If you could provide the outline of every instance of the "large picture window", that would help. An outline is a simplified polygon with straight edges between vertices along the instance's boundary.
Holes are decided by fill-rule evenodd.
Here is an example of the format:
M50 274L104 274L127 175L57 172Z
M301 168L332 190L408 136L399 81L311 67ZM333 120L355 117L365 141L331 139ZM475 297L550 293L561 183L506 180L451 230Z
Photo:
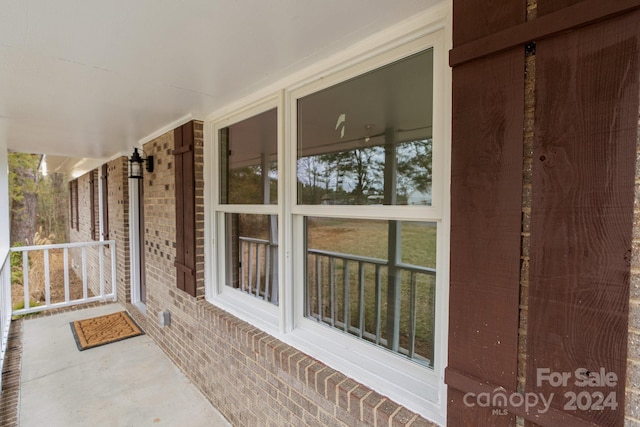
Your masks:
M394 48L353 65L294 86L210 122L210 229L211 245L208 300L320 360L421 413L444 410L444 382L448 261L447 142L444 81L446 58L442 33L436 33Z
M297 205L326 205L311 217L303 211L306 260L304 270L306 317L431 367L433 363L436 227L434 222L406 222L405 218L423 219L429 212L416 213L413 205L428 206L432 204L433 134L433 50L427 50L298 99L297 104ZM338 205L376 205L375 210L351 209L333 209ZM386 218L382 220L366 219L371 217Z

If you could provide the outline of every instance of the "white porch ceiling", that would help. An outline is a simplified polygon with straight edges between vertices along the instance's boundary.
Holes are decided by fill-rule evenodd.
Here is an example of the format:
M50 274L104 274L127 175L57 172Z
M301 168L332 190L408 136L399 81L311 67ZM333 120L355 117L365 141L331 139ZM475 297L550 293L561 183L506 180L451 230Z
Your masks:
M78 158L106 158L129 151L139 140L186 115L201 117L351 44L434 5L442 0L112 0L105 2L90 0L0 0L0 138L6 138L9 150Z

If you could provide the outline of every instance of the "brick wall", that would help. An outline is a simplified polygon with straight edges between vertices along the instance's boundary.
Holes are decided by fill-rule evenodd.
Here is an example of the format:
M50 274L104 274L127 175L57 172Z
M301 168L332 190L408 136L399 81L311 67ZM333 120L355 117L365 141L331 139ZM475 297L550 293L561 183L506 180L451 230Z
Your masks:
M122 303L127 303L131 300L130 277L129 217L128 163L126 157L120 157L107 163L108 185L107 183L108 191L107 199L108 206L109 240L116 240L116 268L117 290L118 301Z
M432 425L422 418L373 391L204 300L204 199L202 123L195 122L195 133L197 253L197 294L195 298L177 289L174 262L175 252L175 214L173 148L173 131L144 145L146 155L155 155L155 172L145 175L144 190L146 282L147 286L147 310L145 315L130 307L146 331L175 363L233 425L242 426L266 425L351 426L377 425L412 426ZM156 321L159 311L171 311L171 325L161 328Z
M129 251L129 222L128 177L128 167L126 157L121 157L108 163L108 210L110 230L109 239L116 241L116 272L118 300L123 303L130 302ZM98 188L99 173L97 169L78 177L78 192L79 230L71 228L69 232L69 242L88 242L93 241L92 234L91 209L95 210L95 222L93 226L97 228L95 236L99 239L99 213L97 209L99 203L100 195ZM111 292L111 251L106 248L91 247L87 249L87 274L89 293L94 295L99 293L99 249L104 252L105 292ZM82 250L73 248L70 252L70 258L74 273L82 280ZM94 205L92 205L90 195L92 174L95 185Z
M72 228L70 231L70 242L89 242L94 241L92 230L95 227L99 227L99 217L97 209L99 195L97 190L98 170L93 170L77 178L78 187L78 206L79 230ZM99 289L100 285L99 278L99 247L88 247L86 250L86 264L88 296L99 294ZM74 248L69 251L71 265L75 274L82 280L83 276L83 250L79 248ZM107 293L111 286L110 274L105 274L105 289ZM105 268L107 273L110 271L110 262L106 261L103 268ZM91 187L94 186L94 200L91 199Z
M631 265L630 290L628 352L627 363L625 407L625 425L629 427L640 427L640 119L639 117L638 132L638 149L636 169L634 215L633 241Z
M92 171L77 178L78 198L78 207L79 229L72 228L70 232L70 242L91 241L91 234L90 230L91 226L91 208L89 191L90 193L90 180Z
M531 233L532 177L535 107L535 48L526 49L524 100L523 162L522 223L521 248L520 290L519 309L518 344L517 392L525 394L526 385L528 308L529 284L530 240ZM537 5L537 0L527 0L527 21L536 19ZM516 417L516 426L526 426L526 421L521 417Z
M176 252L175 199L174 165L172 152L174 147L173 134L169 132L144 146L145 154L154 156L154 173L145 173L144 182L144 244L140 251L144 251L146 283L147 287L147 307L154 307L158 298L176 283L176 272L173 264Z

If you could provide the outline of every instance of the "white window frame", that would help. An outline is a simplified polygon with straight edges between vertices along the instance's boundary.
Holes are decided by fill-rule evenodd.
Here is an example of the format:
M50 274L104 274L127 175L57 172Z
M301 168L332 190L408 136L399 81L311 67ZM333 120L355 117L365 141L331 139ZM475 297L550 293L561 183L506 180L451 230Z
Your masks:
M238 102L208 117L205 128L205 237L205 268L206 300L244 320L429 419L442 424L446 422L446 386L444 382L444 370L447 361L449 253L451 80L447 60L450 47L450 8L442 7L421 16L343 52L335 57L279 82L252 97ZM420 52L433 47L433 178L431 206L347 206L297 205L297 160L296 101L300 98ZM304 317L303 216L366 219L395 219L407 221L428 221L437 223L436 287L433 369ZM275 107L278 111L278 205L220 205L219 200L219 130ZM223 214L227 213L278 214L279 306L273 305L225 285L225 247Z
M443 100L445 96L442 65L445 64L444 34L440 32L426 36L317 81L290 91L290 149L289 180L295 182L297 138L296 100L399 60L429 48L433 48L434 59L433 158L432 206L351 206L297 205L296 185L289 186L289 198L293 201L291 209L294 241L293 245L294 321L291 340L300 349L377 390L385 390L384 394L412 409L431 404L442 405L439 383L446 361L440 350L447 340L446 320L443 315L443 306L449 302L444 299L443 290L448 285L448 220L446 216L449 204L446 174L447 152L451 152L446 140ZM436 294L436 311L434 331L434 370L429 369L399 355L330 328L304 316L304 288L305 279L303 268L303 220L304 216L364 219L395 219L405 221L428 221L437 223Z
M278 243L284 240L282 203L284 187L283 176L283 148L284 142L282 129L283 123L283 95L280 93L251 104L244 108L209 124L213 141L213 146L209 157L214 179L206 181L211 184L210 192L213 220L212 235L217 243L214 245L212 256L215 278L206 289L206 296L208 300L237 316L247 320L268 332L278 333L281 322L279 306L258 299L239 290L225 285L226 280L225 273L226 240L225 213L242 213L264 215L277 215L278 221ZM220 204L220 190L219 185L220 145L219 136L220 130L229 126L267 111L277 108L277 134L278 204ZM282 244L278 245L278 263L279 271L284 271L284 264L282 254ZM283 290L283 281L279 278L278 289L280 295Z

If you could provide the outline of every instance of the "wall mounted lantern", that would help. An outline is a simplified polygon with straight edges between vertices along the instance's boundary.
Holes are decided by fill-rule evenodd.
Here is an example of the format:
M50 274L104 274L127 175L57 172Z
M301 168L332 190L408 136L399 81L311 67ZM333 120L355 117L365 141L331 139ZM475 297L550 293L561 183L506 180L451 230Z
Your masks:
M146 168L147 172L153 172L154 168L154 160L153 156L147 156L143 158L138 152L138 148L134 148L134 151L132 155L129 159L129 178L141 179L143 177L142 164L146 161Z

